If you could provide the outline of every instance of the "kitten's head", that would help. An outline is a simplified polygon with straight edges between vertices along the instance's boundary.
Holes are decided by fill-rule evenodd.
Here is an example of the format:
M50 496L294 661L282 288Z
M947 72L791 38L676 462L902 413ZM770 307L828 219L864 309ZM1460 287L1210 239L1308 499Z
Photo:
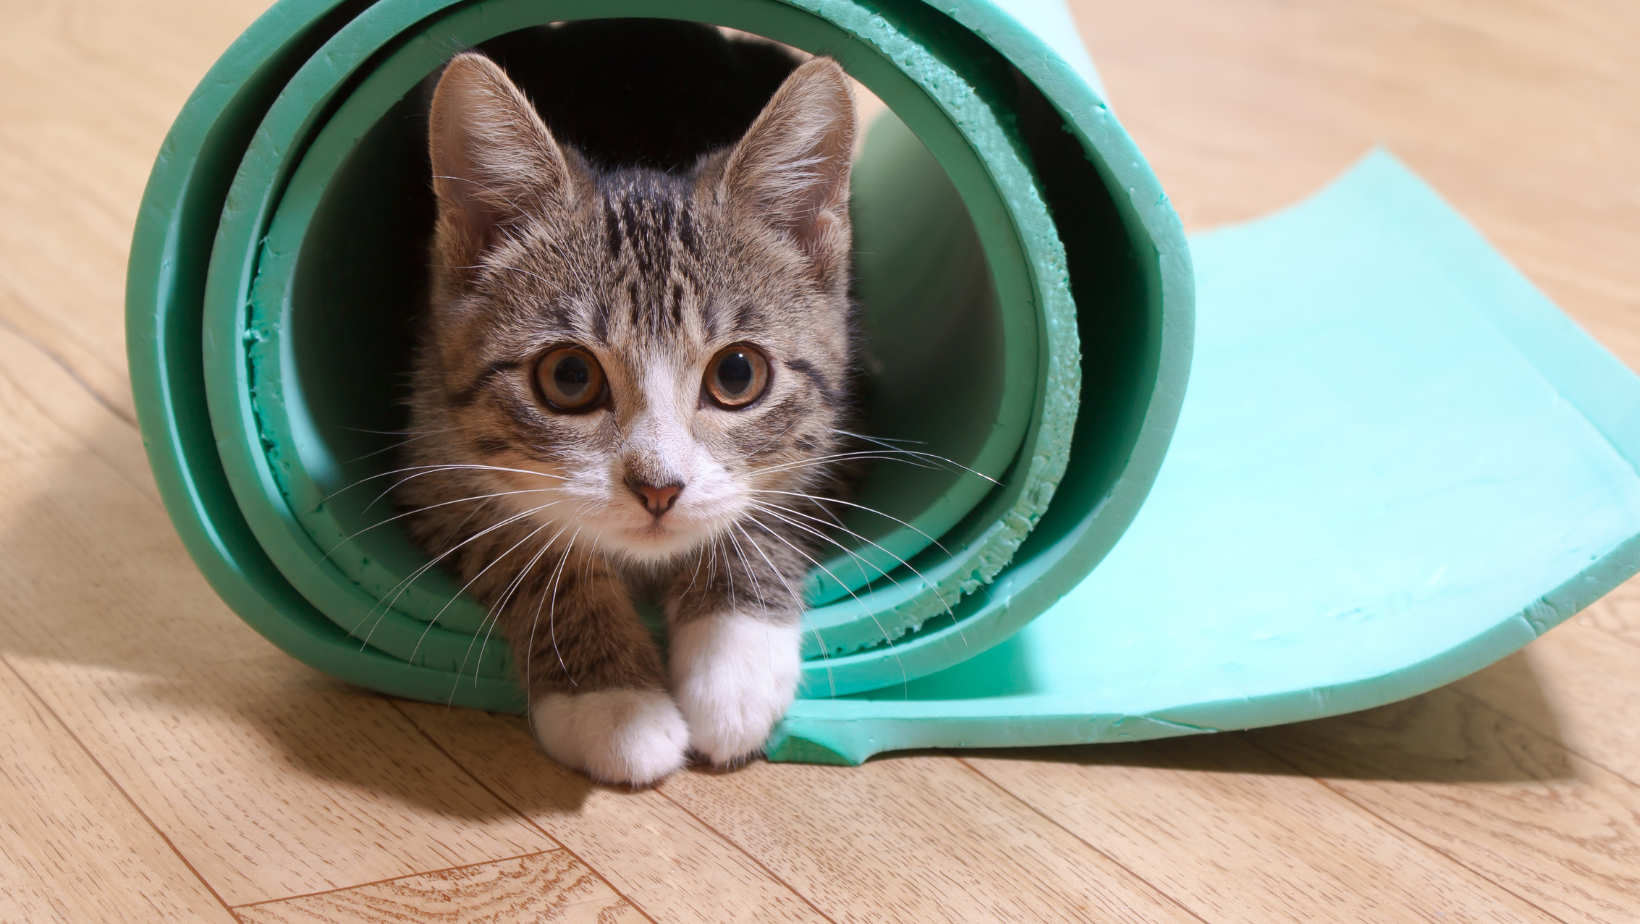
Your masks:
M430 116L430 149L438 207L431 314L416 365L412 409L423 438L411 445L418 464L472 466L452 487L472 494L491 493L550 537L558 532L630 560L659 563L732 531L765 503L787 506L821 482L847 416L852 357L847 195L856 121L847 78L835 61L817 57L794 70L738 144L705 157L681 176L636 168L601 172L556 139L502 69L480 54L463 54L448 64L435 93Z

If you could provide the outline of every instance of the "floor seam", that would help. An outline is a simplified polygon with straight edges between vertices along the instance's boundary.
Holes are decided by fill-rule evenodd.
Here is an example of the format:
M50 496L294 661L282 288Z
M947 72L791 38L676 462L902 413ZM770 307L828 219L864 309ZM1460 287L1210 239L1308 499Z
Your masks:
M114 416L134 429L138 428L137 421L111 402L81 376L77 370L55 351L9 321L0 316L0 326L29 345L61 369L93 400ZM13 301L31 314L39 315L7 285L6 290Z
M429 876L491 864L561 852L568 853L567 848L555 847L511 856L487 859L435 869L408 873L360 883L266 899L230 906L230 911L285 902L348 891L424 876Z
M1541 732L1497 704L1460 688L1455 684L1447 686L1451 692L1476 704L1502 715L1528 733L1548 742L1587 763L1622 780L1640 790L1640 782L1631 779L1625 774L1609 768L1598 760L1583 753L1565 741Z
M116 790L161 839L179 860L229 915L233 920L238 920L233 908L177 847L172 840L142 808L77 734L49 703L19 671L8 656L0 655L0 661L36 701L63 730Z
M833 918L818 908L808 896L798 890L771 869L737 841L726 836L714 826L700 818L696 813L669 795L660 785L655 789L664 799L694 820L714 836L733 847L772 879L785 888L829 924L835 924Z
M1551 919L1566 924L1570 922L1495 879L1481 870L1476 869L1451 853L1427 841L1357 800L1325 779L1305 772L1302 768L1258 742L1253 736L1247 736L1249 744L1272 759L1290 768L1296 773L1313 780L1366 814L1415 843L1440 856L1527 905L1536 909Z
M386 702L437 750L478 786L510 810L525 823L542 834L580 863L651 924L659 924L639 903L623 891L604 873L556 837L510 801L486 784L461 761L453 756L392 698L382 695L382 699Z
M996 781L962 757L949 758L977 776L987 784L1018 803L1122 870L1201 924L1210 924L1207 920L1168 891L1162 889L1145 877L1099 848L1046 813L1030 802Z

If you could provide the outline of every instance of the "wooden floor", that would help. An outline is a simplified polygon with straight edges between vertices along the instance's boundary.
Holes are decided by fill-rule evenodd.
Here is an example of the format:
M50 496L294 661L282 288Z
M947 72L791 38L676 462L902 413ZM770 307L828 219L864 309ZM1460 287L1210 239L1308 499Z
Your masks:
M728 775L685 772L654 791L633 794L593 787L539 757L521 721L391 700L332 682L278 652L231 615L194 571L161 511L133 424L121 327L124 260L142 184L167 125L210 62L255 14L260 0L4 0L0 102L0 921L797 921L1612 922L1640 920L1640 585L1632 584L1491 670L1403 704L1308 725L1137 745L883 758L856 769L758 764ZM1640 368L1640 10L1635 0L1087 0L1075 12L1122 115L1192 229L1251 217L1310 192L1376 142L1386 143L1443 192L1562 306L1633 367Z

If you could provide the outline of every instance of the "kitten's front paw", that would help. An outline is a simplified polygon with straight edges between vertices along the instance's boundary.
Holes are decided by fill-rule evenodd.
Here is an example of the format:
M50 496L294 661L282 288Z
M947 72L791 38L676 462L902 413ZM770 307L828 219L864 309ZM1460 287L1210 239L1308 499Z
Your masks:
M614 689L574 695L547 695L531 704L529 721L542 748L551 757L602 782L645 786L658 781L683 766L690 733L674 701L664 692L632 689Z
M675 696L689 727L689 745L717 766L730 765L761 750L774 724L783 716L793 699L800 668L798 626L779 626L747 616L730 614L699 619L674 628L671 636L669 661Z

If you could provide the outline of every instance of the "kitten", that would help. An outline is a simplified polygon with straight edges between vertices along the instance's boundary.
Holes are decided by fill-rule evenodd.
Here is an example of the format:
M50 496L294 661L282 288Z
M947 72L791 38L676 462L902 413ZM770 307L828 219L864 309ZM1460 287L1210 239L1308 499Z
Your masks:
M633 165L605 170L556 137L505 71L482 54L465 53L449 62L433 96L428 127L438 216L432 249L432 298L412 377L410 475L396 490L416 542L449 565L491 611L515 654L517 675L527 688L531 726L548 755L601 781L647 785L681 767L690 751L721 767L755 756L792 700L799 675L800 590L825 525L816 497L834 490L833 458L852 415L853 352L848 191L856 121L848 80L835 60L817 57L793 69L740 140L672 173ZM670 636L666 661L634 608L634 593L662 602Z

